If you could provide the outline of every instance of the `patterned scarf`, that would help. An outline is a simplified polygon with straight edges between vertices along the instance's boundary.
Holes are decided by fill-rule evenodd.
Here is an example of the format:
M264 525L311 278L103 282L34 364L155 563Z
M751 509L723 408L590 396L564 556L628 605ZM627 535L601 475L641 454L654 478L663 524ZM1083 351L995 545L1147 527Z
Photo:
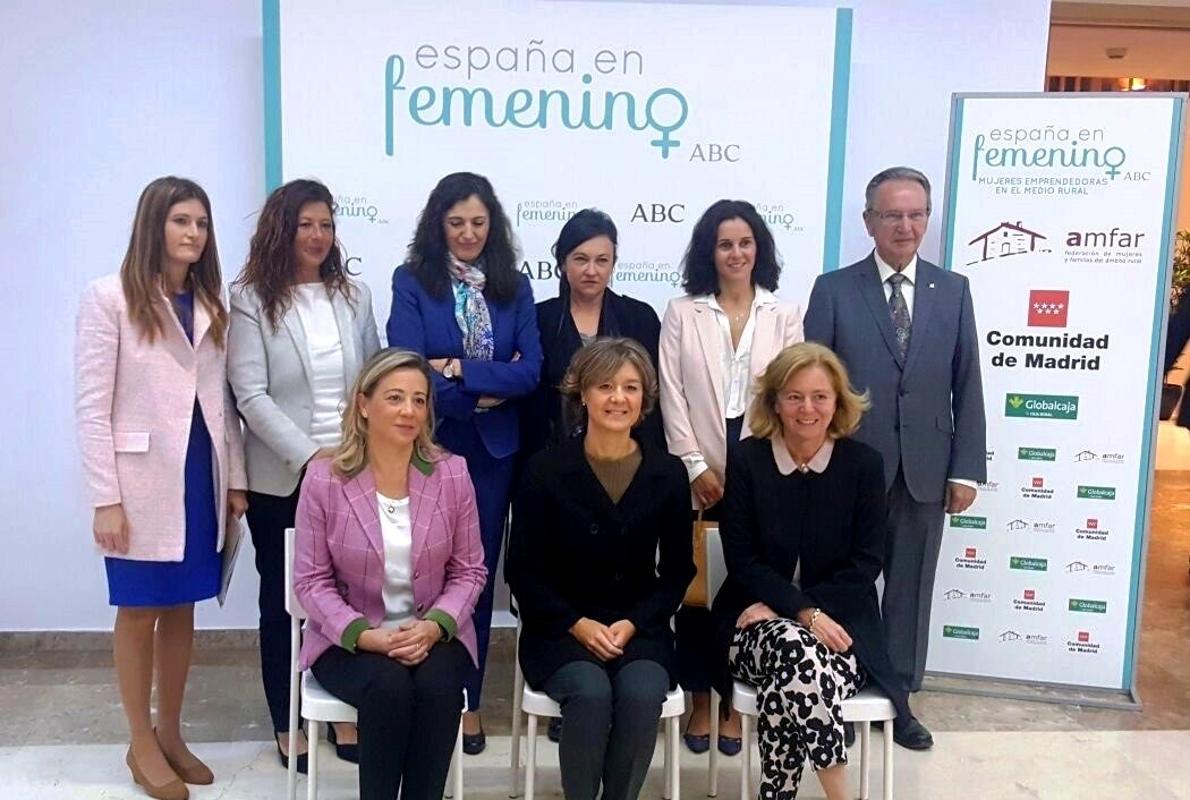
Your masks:
M455 317L462 334L465 358L490 361L494 358L494 338L490 313L483 292L486 281L481 262L468 264L449 255L448 270L455 284Z

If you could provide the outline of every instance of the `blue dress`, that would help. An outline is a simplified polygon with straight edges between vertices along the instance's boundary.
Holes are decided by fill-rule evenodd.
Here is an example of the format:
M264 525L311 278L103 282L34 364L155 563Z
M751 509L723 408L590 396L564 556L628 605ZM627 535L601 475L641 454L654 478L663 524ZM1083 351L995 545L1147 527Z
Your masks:
M114 606L167 606L192 603L215 596L219 592L221 577L221 557L217 550L218 520L215 494L213 445L196 396L193 410L184 468L185 542L183 560L179 562L146 561L107 557L105 561L109 591L109 603ZM193 292L187 292L173 297L174 310L189 339L193 342Z

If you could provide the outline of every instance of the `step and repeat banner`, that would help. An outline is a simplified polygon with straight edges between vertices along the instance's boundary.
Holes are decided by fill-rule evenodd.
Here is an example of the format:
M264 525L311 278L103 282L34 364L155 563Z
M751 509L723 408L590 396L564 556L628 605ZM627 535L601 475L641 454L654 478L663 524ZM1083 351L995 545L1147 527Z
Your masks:
M354 2L329 8L317 0L264 0L266 169L270 189L291 178L316 177L328 185L338 201L339 233L355 270L373 287L381 329L388 315L391 271L402 262L419 213L436 181L452 171L471 170L489 176L511 221L537 299L556 296L558 287L551 247L564 222L578 209L595 206L610 214L620 229L619 260L612 287L662 308L681 291L681 259L695 220L712 202L725 196L753 201L772 229L785 263L780 294L800 304L825 263L837 264L852 17L850 10L732 6L728 31L723 6L646 4L563 2Z
M947 518L933 604L929 668L935 672L1125 690L1131 688L1149 508L1159 375L1185 97L1168 95L976 95L956 95L953 105L943 263L969 277L975 302L987 413L988 478L971 510Z

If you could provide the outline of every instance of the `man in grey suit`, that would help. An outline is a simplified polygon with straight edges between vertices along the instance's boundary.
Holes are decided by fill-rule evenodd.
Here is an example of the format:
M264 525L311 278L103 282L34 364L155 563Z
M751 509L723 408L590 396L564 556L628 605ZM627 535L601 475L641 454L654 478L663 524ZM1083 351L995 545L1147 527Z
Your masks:
M860 262L817 277L804 320L805 337L831 347L844 360L855 388L869 392L872 406L854 437L877 449L883 455L888 499L888 522L882 610L892 663L910 691L920 690L926 662L932 596L945 514L961 513L975 501L977 482L986 480L985 418L972 299L967 278L919 259L917 253L931 213L930 184L924 173L903 166L878 173L867 186L863 219L876 247ZM894 724L894 740L910 749L928 749L933 740L925 726L913 718Z

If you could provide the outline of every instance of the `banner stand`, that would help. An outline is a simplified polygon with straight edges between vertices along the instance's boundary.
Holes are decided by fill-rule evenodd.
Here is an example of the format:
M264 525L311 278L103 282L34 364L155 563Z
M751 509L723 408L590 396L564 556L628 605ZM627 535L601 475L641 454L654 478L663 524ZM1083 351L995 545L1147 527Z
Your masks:
M1167 93L956 93L952 98L942 264L969 276L975 304L988 424L988 477L972 510L948 517L935 587L926 688L933 691L1140 711L1137 670L1154 480L1159 398L1187 96Z

